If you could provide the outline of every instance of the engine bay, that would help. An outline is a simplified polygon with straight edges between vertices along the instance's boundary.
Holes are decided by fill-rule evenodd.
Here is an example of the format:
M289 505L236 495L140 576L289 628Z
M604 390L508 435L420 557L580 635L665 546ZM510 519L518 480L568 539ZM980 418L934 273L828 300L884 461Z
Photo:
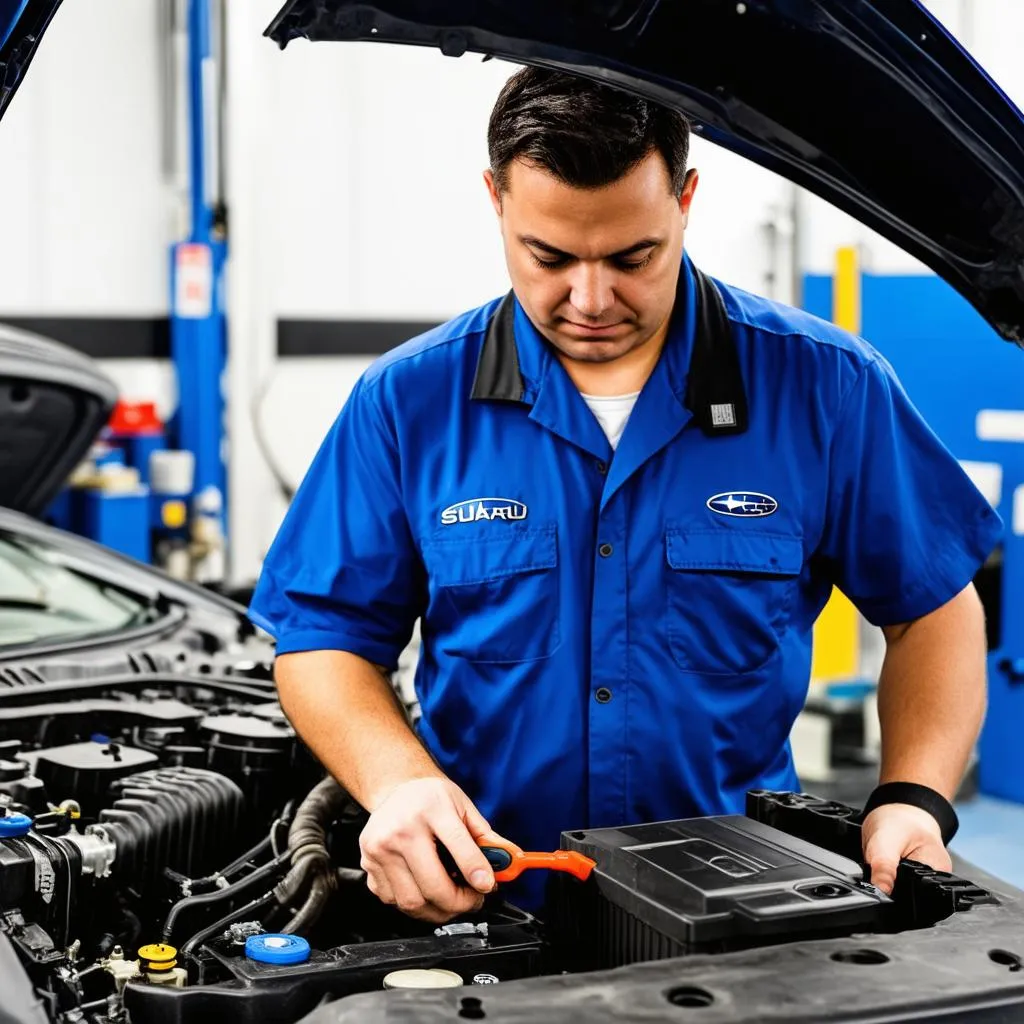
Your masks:
M859 828L855 809L802 794L750 793L746 815L566 832L561 845L597 862L588 881L551 873L543 914L531 915L495 892L480 913L440 928L415 921L375 900L359 867L358 837L367 817L300 743L264 679L242 685L169 677L126 685L80 687L59 700L52 688L24 689L0 702L0 965L20 964L22 1003L42 1014L14 1018L56 1022L190 1024L207 1021L295 1021L351 996L399 988L474 987L619 968L637 963L763 948L801 940L920 931L956 915L1000 904L991 891L961 878L905 862L893 899L865 881L859 861Z

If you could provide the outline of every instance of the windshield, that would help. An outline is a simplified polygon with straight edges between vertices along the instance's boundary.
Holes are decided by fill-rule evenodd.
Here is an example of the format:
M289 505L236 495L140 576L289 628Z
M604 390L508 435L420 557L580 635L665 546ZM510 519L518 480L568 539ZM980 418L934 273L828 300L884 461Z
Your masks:
M138 624L147 620L151 605L143 598L134 597L100 580L92 578L64 564L60 552L44 544L0 530L0 647L88 638Z

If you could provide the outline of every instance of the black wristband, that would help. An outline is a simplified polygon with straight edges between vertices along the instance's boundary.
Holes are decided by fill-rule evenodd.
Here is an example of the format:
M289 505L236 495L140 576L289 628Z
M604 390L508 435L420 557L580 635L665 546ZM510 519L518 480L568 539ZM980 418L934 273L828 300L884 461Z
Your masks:
M959 827L959 821L953 806L938 792L930 788L919 784L906 782L890 782L878 786L872 793L864 807L862 814L862 820L875 809L884 805L898 803L915 806L929 813L938 822L944 845L948 845L956 834Z

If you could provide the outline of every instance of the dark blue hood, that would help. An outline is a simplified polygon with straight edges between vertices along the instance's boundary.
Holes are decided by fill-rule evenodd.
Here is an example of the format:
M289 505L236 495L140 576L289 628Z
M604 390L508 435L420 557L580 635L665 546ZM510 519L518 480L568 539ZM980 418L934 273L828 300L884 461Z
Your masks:
M1014 104L917 0L415 0L289 0L266 33L283 46L298 36L314 40L367 40L433 46L454 57L472 51L520 63L554 66L619 85L686 111L702 135L808 188L918 257L962 293L1003 337L1024 342L1024 120Z
M0 118L3 115L24 78L25 72L35 53L40 39L62 0L0 0Z

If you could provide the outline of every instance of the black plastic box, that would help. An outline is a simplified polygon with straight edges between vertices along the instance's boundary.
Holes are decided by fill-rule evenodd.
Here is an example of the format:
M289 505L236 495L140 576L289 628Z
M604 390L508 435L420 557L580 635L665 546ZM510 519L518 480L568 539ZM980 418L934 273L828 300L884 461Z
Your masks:
M31 765L32 773L45 783L47 798L54 803L70 798L78 802L85 817L96 817L108 798L110 784L119 779L159 765L157 756L149 751L119 744L88 741L20 753L16 756Z
M798 939L883 930L893 907L890 899L864 881L858 864L748 818L733 816L676 821L562 834L562 848L579 851L598 862L590 881L582 884L566 876L551 877L547 918L553 942L570 969L593 969L701 952L717 952Z

